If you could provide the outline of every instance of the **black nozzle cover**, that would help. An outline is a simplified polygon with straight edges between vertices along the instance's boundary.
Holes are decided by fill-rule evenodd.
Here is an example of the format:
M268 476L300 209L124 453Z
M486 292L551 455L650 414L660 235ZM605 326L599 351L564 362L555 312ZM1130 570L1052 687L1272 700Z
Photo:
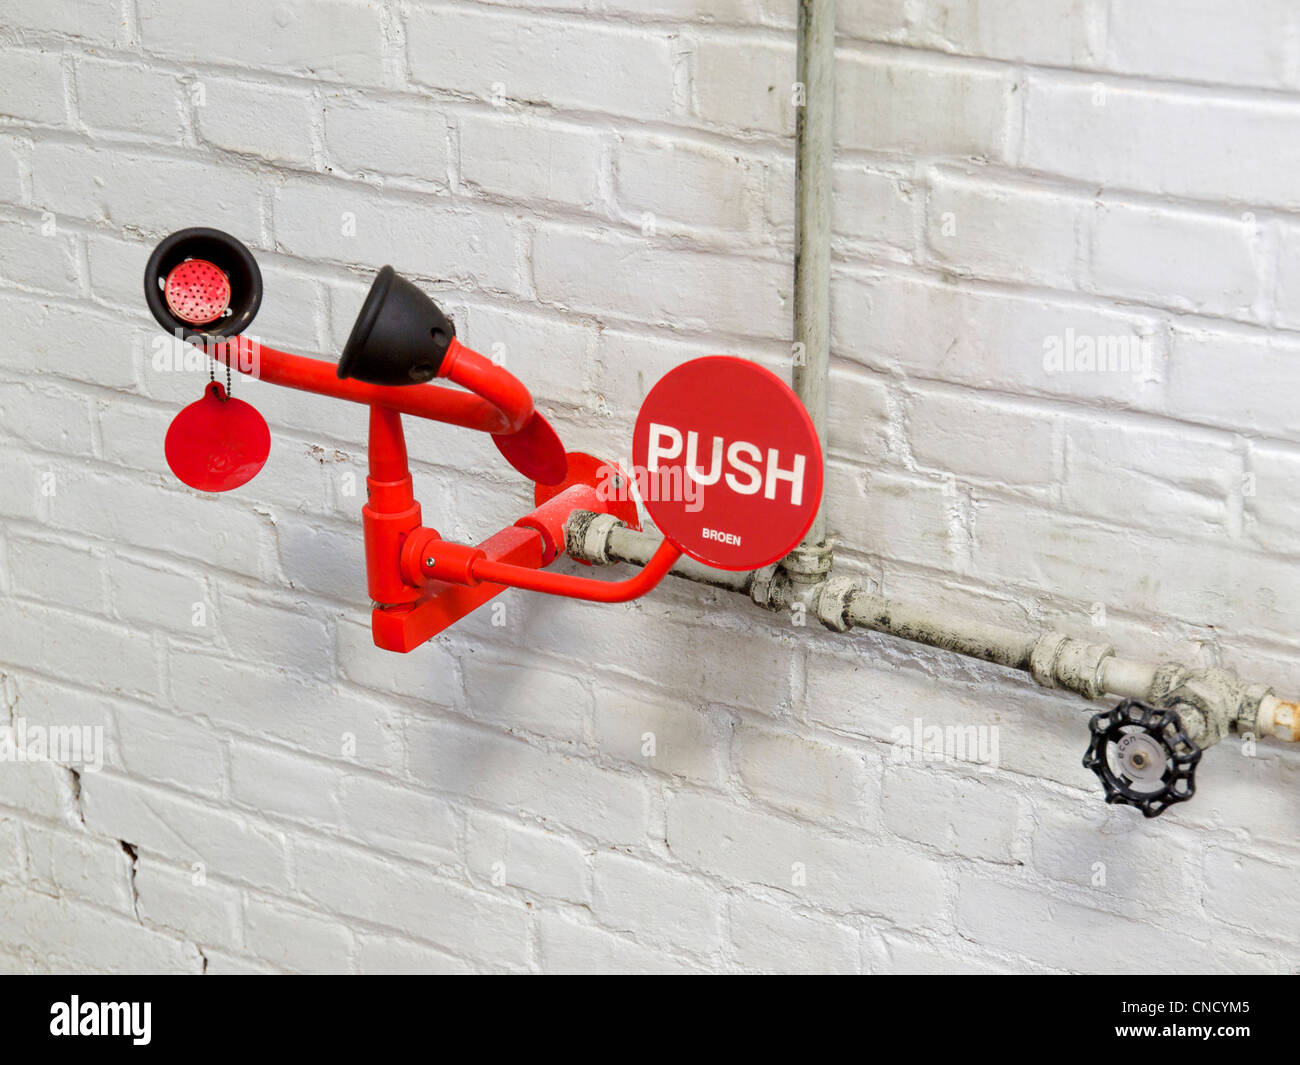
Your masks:
M192 227L171 233L155 247L146 265L144 276L144 290L147 304L154 317L165 330L188 339L204 340L236 336L247 330L259 308L263 291L261 274L253 255L243 243L227 233L212 228ZM171 271L182 262L191 258L207 260L226 272L230 285L230 312L212 323L197 327L175 316L168 306L164 294L164 284Z
M378 273L354 324L337 367L338 378L353 378L370 384L390 386L427 382L436 376L455 333L453 324L424 292L386 265Z

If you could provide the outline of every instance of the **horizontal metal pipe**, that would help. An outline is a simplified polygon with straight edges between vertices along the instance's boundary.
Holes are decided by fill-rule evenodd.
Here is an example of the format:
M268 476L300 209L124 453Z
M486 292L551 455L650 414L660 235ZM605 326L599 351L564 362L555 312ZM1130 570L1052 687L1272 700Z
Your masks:
M662 541L660 537L628 528L621 525L616 525L609 531L607 552L610 560L646 565L654 555ZM718 570L686 557L681 557L668 572L675 576L701 583L742 593L748 592L752 578L751 573Z
M1038 636L988 624L955 618L940 617L935 611L899 602L858 589L849 599L847 606L847 620L856 625L903 639L924 644L1010 668L1027 671Z
M1042 686L1069 690L1093 700L1108 695L1161 702L1187 700L1203 728L1202 747L1219 741L1231 726L1288 742L1300 741L1300 704L1280 699L1261 686L1243 682L1227 671L1192 668L1173 662L1155 664L1119 657L1110 645L1087 642L1056 631L1029 632L948 615L872 593L862 579L832 576L808 586L781 585L779 572L770 569L753 573L729 573L683 559L669 572L675 576L745 594L768 608L782 608L799 599L812 606L822 623L840 631L856 626L1028 673ZM620 561L644 566L664 542L657 534L629 529L609 517L577 512L569 518L568 550L575 558L598 564Z
M1117 657L1110 657L1102 665L1102 682L1107 693L1123 698L1147 698L1155 681L1156 668L1153 664Z

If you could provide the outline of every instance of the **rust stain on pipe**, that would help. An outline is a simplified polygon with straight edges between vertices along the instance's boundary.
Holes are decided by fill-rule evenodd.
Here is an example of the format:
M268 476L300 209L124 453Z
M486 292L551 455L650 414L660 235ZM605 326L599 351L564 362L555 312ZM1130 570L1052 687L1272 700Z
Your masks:
M1273 720L1274 724L1273 733L1276 738L1291 742L1300 741L1300 703L1288 701L1277 700L1273 708Z

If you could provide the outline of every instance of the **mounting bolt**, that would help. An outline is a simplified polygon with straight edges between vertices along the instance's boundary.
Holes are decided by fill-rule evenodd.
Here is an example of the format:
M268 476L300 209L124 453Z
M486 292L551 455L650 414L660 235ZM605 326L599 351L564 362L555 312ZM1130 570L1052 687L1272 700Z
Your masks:
M436 560L432 557L427 557L424 561L424 566L429 569L434 568Z

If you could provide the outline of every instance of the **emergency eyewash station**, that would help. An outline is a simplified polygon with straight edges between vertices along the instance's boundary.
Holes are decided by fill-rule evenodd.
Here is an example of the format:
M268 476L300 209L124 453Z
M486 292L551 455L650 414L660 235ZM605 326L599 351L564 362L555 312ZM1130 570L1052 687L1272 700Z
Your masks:
M835 6L833 0L800 0L797 77L806 94L796 124L796 225L793 389L753 362L725 355L695 359L673 369L651 389L636 420L630 472L590 455L567 452L521 382L456 339L454 326L422 291L384 266L374 280L338 364L270 349L243 336L262 300L261 274L249 249L219 230L190 228L163 239L151 256L144 279L146 302L163 328L202 348L225 370L225 387L213 375L201 398L179 413L166 437L166 461L181 481L205 492L235 489L259 472L269 455L270 434L259 413L231 395L233 368L277 384L369 407L368 497L361 514L376 648L409 653L508 587L605 603L636 599L669 575L734 592L771 611L803 611L839 633L857 626L1028 673L1039 685L1122 702L1092 717L1084 764L1098 774L1107 802L1135 806L1149 818L1192 796L1201 753L1232 732L1295 742L1300 706L1227 670L1125 659L1113 647L1052 631L1019 631L881 596L862 577L837 574L821 496L830 350L831 185ZM408 466L402 415L421 417L489 433L505 460L534 484L534 510L478 545L455 544L424 523ZM545 571L563 554L589 564L631 563L643 568L630 579L611 582ZM633 483L659 532L640 530ZM432 383L445 378L464 392Z

